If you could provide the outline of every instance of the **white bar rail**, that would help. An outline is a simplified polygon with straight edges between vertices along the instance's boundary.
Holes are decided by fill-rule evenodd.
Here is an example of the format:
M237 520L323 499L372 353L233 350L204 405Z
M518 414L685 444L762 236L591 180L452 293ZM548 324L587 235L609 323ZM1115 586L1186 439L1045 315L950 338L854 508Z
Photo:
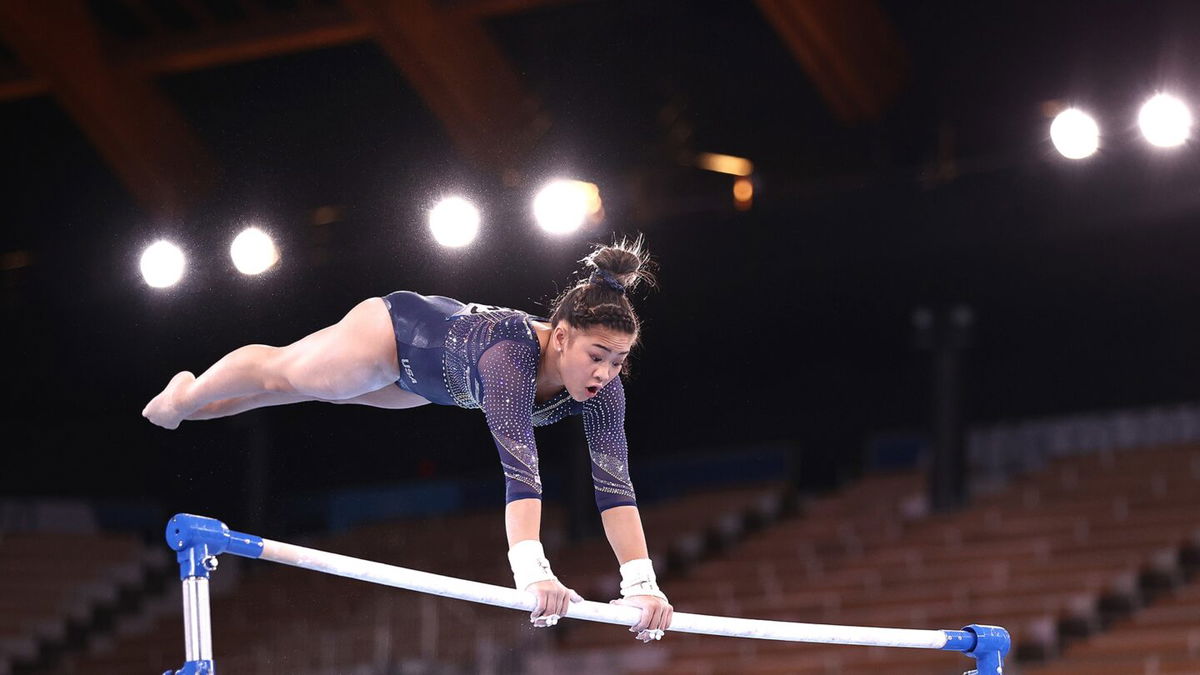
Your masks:
M264 539L261 559L382 585L519 610L532 611L536 602L529 592L389 565ZM825 625L725 617L675 612L669 631L748 638L872 646L942 649L948 642L946 631ZM590 601L571 604L565 617L626 626L633 626L641 616L637 608Z

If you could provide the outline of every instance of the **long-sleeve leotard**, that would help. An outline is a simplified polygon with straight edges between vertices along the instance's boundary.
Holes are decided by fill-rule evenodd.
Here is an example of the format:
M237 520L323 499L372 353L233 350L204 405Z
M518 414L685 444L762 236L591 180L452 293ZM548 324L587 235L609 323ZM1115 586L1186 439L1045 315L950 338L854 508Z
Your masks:
M627 443L624 429L625 395L620 377L613 380L585 403L576 401L564 390L542 403L535 400L536 379L541 347L530 321L541 320L518 310L464 303L447 298L402 292L384 298L392 312L402 373L396 385L423 396L433 402L481 409L497 447L506 480L506 501L541 497L542 489L533 427L548 425L572 415L582 415L591 461L596 503L600 510L637 503L629 473Z

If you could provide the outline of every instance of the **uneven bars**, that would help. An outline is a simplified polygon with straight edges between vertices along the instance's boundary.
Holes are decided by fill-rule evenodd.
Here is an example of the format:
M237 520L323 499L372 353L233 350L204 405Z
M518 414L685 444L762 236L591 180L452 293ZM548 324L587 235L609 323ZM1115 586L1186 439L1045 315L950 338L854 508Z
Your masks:
M180 671L168 671L163 675L194 675L216 673L212 658L207 583L209 574L216 569L216 555L227 552L239 556L270 561L377 584L530 612L535 605L534 595L524 591L424 572L270 540L234 531L216 519L180 513L167 522L166 540L177 553L184 590L185 639L187 661ZM961 652L976 659L978 675L1001 675L1003 659L1010 647L1010 638L1004 628L974 624L961 630L931 630L828 625L727 617L675 612L669 631L758 639L851 645L935 649ZM566 617L627 626L637 623L641 611L633 607L588 601L572 604Z

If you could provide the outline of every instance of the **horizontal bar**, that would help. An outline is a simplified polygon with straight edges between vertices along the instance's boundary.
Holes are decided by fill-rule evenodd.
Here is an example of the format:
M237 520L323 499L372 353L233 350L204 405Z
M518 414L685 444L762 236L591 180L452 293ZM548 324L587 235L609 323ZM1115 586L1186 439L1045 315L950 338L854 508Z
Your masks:
M967 652L975 648L977 639L970 631L858 627L748 619L675 612L669 631L761 639L850 645L941 649ZM262 539L261 554L249 556L316 571L388 586L519 610L533 611L535 600L529 592L408 569L270 540ZM635 624L641 616L637 608L588 601L570 605L567 617L627 626ZM229 533L237 537L246 537L240 533Z

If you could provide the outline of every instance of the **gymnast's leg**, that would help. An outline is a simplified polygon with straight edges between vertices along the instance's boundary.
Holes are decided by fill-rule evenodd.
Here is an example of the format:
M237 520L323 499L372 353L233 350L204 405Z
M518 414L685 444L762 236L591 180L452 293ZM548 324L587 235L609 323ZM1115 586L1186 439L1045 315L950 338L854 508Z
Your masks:
M153 423L168 429L175 429L180 422L214 402L264 394L284 395L262 399L262 405L275 405L306 400L341 401L374 392L392 384L399 376L393 328L387 306L381 298L371 298L360 303L336 324L317 331L286 347L250 345L238 349L225 356L197 378L186 371L177 374L142 412Z
M191 421L215 419L234 415L259 408L284 405L318 400L309 396L298 394L265 392L218 400L207 404L183 418L183 421Z
M311 401L341 404L356 404L388 409L404 409L429 404L428 400L418 395L401 389L394 385L389 385L381 389L349 399L325 401L303 395L268 392L212 402L186 417L185 421L214 419L224 417L259 408Z

